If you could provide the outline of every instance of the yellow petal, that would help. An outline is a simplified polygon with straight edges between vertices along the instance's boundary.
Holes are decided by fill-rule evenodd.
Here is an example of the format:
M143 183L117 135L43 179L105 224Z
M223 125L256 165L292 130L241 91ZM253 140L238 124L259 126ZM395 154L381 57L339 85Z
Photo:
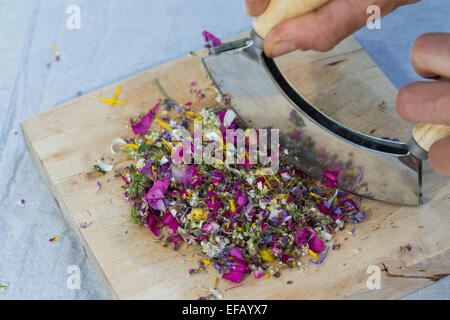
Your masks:
M274 261L274 257L273 254L266 250L261 250L260 249L259 254L262 260L268 262L272 262Z
M317 254L310 249L308 249L308 253L312 256L317 260L319 259L317 258L319 258Z
M167 130L172 131L173 129L164 122L158 119L156 119L156 122L161 126Z
M139 146L135 144L125 144L124 146L128 148L131 148L136 150L139 149Z
M190 213L190 214L194 219L198 221L202 221L207 219L207 213L201 208L193 208Z

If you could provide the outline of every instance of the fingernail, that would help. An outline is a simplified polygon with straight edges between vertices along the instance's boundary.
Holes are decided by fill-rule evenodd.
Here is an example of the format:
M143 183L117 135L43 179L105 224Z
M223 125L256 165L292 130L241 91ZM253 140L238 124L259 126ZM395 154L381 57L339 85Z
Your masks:
M293 51L296 50L296 45L289 41L282 41L274 44L270 53L270 56L275 57L283 55Z

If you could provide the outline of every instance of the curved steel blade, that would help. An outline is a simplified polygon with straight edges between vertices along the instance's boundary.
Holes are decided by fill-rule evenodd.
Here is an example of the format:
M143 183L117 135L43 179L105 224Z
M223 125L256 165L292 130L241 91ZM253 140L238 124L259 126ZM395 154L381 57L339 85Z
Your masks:
M383 140L359 133L334 121L311 105L294 90L283 76L272 59L266 57L261 49L254 45L251 39L241 39L213 49L211 55L203 57L203 62L210 76L222 94L232 94L232 107L240 118L252 128L270 128L279 129L281 142L289 151L290 159L298 168L320 179L324 170L339 170L338 182L341 189L367 198L410 205L418 205L421 201L421 174L422 162L410 153L407 144Z

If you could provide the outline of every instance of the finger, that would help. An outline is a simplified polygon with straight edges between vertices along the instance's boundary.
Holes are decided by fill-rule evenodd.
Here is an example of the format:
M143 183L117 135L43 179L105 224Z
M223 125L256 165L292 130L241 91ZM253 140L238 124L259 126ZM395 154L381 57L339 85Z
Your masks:
M423 77L428 78L435 78L436 76L440 76L450 78L450 33L430 33L420 36L414 43L412 50L411 58L412 64L416 72Z
M441 174L446 176L450 176L450 136L437 141L431 147L428 155L430 164L434 170Z
M266 9L270 1L271 0L245 0L245 5L247 14L251 16L256 16L254 17L261 15Z
M398 114L403 118L408 121L416 123L433 123L446 125L450 125L450 81L434 81L432 82L417 82L408 84L400 89L397 98L396 106Z
M332 0L318 9L300 17L289 19L279 24L272 29L267 36L264 42L264 48L267 55L273 57L279 56L295 50L295 49L325 51L331 50L336 44L366 24L368 18L367 9L369 5L378 5L381 9L381 15L384 16L399 6L408 3L418 2L418 0L407 1L407 0L396 1L388 0Z

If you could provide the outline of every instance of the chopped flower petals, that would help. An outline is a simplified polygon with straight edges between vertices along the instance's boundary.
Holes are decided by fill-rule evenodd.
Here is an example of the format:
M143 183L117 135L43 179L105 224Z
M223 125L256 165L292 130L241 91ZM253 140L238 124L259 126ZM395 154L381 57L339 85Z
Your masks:
M198 268L191 268L190 274L206 271L207 266L213 267L229 281L240 283L245 272L252 272L256 278L273 276L280 277L279 268L301 268L300 258L307 252L314 258L313 263L321 264L329 249L332 234L346 227L346 223L363 221L364 215L347 193L337 190L339 172L343 172L343 179L348 179L348 172L341 163L327 163L329 171L323 172L323 179L319 180L310 177L288 162L289 150L300 147L287 140L281 148L279 173L268 173L266 168L255 167L249 164L241 165L199 162L188 164L174 162L175 155L183 158L185 147L178 136L178 130L190 128L193 120L202 124L207 130L201 142L204 147L214 140L224 152L233 147L233 141L224 141L224 131L238 127L241 123L236 120L236 114L232 111L229 96L220 97L220 109L204 108L198 114L197 109L189 108L190 102L177 108L176 119L169 119L167 94L161 94L167 99L162 102L166 107L154 131L146 129L128 142L127 154L137 162L121 170L119 174L125 182L125 199L131 203L131 220L139 224L147 224L152 233L159 238L154 240L166 246L172 243L177 250L182 239L187 245L193 244L201 250L202 259ZM217 90L202 87L203 95L218 94ZM197 146L191 140L190 151L195 155ZM250 150L239 150L249 160ZM201 90L190 88L190 92L197 96ZM214 295L210 294L204 299L214 299ZM155 108L148 112L153 117Z

